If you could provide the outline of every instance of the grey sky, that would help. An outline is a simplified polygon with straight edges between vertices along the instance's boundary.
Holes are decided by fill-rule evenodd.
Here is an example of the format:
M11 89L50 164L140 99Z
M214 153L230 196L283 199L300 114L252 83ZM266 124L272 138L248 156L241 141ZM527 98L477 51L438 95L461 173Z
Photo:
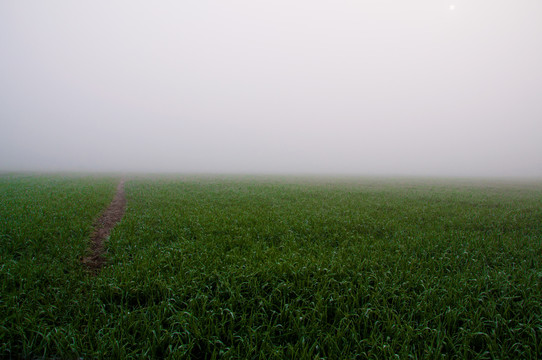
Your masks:
M336 173L422 175L542 176L542 0L412 0L313 0L73 1L3 0L0 4L0 170L89 170L122 171Z

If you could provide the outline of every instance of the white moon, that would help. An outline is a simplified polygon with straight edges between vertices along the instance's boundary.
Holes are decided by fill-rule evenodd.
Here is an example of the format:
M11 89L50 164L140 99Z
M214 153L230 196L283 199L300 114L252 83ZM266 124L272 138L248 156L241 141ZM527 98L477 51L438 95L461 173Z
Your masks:
M449 9L453 11L454 9L455 11L455 5L451 5L450 4Z

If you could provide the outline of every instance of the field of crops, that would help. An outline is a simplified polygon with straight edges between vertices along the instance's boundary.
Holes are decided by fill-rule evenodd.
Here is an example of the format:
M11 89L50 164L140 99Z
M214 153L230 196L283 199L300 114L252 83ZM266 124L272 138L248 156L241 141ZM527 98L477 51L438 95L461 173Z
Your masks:
M0 179L0 358L228 358L303 359L512 358L531 359L542 358L542 183L528 182L345 178L244 177L126 177L127 212L108 241L107 265L94 277L81 264L94 221L113 198L118 177L2 175Z

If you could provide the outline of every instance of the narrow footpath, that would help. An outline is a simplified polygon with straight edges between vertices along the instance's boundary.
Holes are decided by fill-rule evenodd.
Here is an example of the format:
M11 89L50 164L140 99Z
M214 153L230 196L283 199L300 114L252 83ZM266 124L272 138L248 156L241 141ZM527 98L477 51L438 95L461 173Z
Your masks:
M115 226L123 217L125 210L126 202L124 188L124 179L121 179L118 185L116 194L112 202L97 221L94 226L95 228L90 238L89 255L83 258L82 262L92 273L97 274L104 265L106 261L104 254L105 254L105 242L108 238L112 230Z

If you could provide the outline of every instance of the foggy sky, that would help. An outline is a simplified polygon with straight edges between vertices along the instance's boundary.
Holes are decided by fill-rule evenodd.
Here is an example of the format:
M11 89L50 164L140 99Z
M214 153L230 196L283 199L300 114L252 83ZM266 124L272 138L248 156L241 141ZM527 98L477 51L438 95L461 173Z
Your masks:
M542 0L287 0L79 1L3 0L0 4L0 170L39 170L249 173L316 173L400 175L542 176Z

